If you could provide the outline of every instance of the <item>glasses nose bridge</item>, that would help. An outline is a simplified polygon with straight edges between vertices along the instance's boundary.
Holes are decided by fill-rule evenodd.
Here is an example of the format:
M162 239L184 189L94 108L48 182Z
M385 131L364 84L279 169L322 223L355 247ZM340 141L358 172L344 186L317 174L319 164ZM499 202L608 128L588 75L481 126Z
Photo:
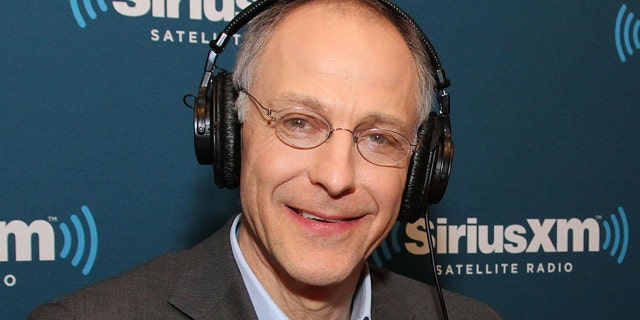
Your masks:
M331 137L332 134L336 131L345 131L351 134L353 143L357 145L359 137L359 135L354 132L354 130L346 128L342 128L341 127L337 128L333 128L329 130L329 133L327 139Z

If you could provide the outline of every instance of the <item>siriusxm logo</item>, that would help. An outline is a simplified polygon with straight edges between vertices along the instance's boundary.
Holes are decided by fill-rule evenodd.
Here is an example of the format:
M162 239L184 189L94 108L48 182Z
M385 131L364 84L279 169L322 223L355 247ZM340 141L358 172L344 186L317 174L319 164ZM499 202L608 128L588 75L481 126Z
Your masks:
M13 243L14 261L19 262L34 261L34 248L32 240L36 234L37 242L37 261L56 261L55 236L55 227L51 224L57 222L58 217L49 217L49 220L35 220L28 224L22 220L0 221L0 262L10 262L11 243ZM70 215L71 225L76 232L72 233L68 225L64 222L58 224L63 236L62 248L59 254L62 259L71 258L71 264L77 268L83 260L82 272L85 276L89 274L96 259L98 246L98 235L96 225L92 214L87 206L82 206L81 211L84 218L84 225L78 216L74 214ZM76 249L71 256L72 247Z
M131 17L138 17L150 15L155 18L168 18L177 19L188 16L192 20L201 20L205 19L215 22L232 20L236 13L250 5L252 1L244 0L190 0L186 1L176 0L113 0L111 3L114 10L122 16ZM83 0L80 5L80 0L70 0L71 9L74 17L78 25L84 29L87 25L87 18L94 20L97 18L96 10L90 0ZM109 9L105 0L94 0L100 11L107 12ZM80 9L84 6L84 10Z
M623 208L619 206L618 211L618 215L610 214L611 224L606 220L603 221L603 225L605 232L605 239L601 249L609 250L611 257L617 257L618 264L622 263L625 257L628 248L629 240L629 226L625 212Z
M70 2L72 13L76 21L81 28L85 28L87 24L85 19L82 13L78 1L80 0L70 0ZM90 19L95 20L97 17L96 11L90 1L83 1L84 7L86 14ZM106 4L104 0L97 0L98 7L102 12L106 12L108 9Z
M627 12L627 4L622 4L618 12L615 24L615 42L618 55L623 64L627 60L627 56L633 56L634 50L640 50L640 19L634 17L634 12Z
M620 265L624 260L629 246L629 227L626 214L623 208L619 207L617 212L606 217L600 216L583 219L576 218L564 219L527 219L524 224L501 225L483 225L474 217L467 218L465 224L456 225L449 222L447 218L437 218L435 225L429 220L429 227L432 232L432 240L437 254L518 254L541 253L574 253L607 251ZM388 236L372 255L373 262L379 266L383 265L383 258L387 260L392 259L392 251L399 252L403 249L414 255L424 255L430 253L425 231L425 220L421 219L416 222L405 226L406 240L400 238L401 223L397 223Z

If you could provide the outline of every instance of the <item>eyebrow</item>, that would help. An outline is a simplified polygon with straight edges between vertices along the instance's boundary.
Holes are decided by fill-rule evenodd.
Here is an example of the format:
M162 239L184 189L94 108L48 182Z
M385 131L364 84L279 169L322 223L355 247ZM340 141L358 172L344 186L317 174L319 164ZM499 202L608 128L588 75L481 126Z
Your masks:
M270 106L267 108L277 108L283 106L289 106L293 104L306 108L318 113L324 117L328 117L330 113L325 105L315 98L305 95L289 92L288 92L266 103ZM412 124L385 113L375 112L366 115L356 126L357 128L363 125L370 124L374 125L377 127L395 131L404 135L408 138L415 134L414 129L411 129Z
M366 116L359 126L366 123L375 124L376 127L380 124L384 126L380 128L394 131L403 135L410 140L414 137L416 133L416 129L412 129L412 124L408 123L390 115L382 113L374 113Z
M275 107L283 105L288 106L292 104L298 104L304 107L312 110L321 114L327 114L327 110L325 106L318 100L309 96L293 93L286 93L281 96L277 98L267 102L270 108L275 106Z

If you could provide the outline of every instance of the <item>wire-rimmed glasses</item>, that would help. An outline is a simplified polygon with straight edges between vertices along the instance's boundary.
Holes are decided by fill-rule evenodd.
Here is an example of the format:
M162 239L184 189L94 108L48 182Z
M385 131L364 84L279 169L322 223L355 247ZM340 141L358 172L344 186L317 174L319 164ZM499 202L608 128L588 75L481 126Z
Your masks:
M326 118L314 111L300 107L289 107L276 111L265 107L252 95L245 90L241 90L259 107L264 111L267 119L273 123L277 135L282 142L294 148L303 149L310 149L318 147L330 138L334 131L346 131L352 133L352 138L360 155L369 162L381 166L397 166L409 157L416 149L416 145L410 143L406 137L399 133L391 130L372 127L361 131L356 129L352 130L344 128L333 128Z

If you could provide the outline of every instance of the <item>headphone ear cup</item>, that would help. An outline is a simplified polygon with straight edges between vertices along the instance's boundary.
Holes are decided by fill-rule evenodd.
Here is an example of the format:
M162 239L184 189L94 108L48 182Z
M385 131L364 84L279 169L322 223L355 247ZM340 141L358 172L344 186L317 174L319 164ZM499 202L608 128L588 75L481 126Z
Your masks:
M448 115L438 116L437 117L435 125L435 129L439 136L436 147L438 147L434 155L433 164L430 181L427 191L428 203L435 204L441 200L445 193L450 176L454 153L454 149L451 134L451 128L450 119Z
M222 72L214 76L211 84L212 88L211 92L212 96L210 100L213 119L212 149L213 155L213 167L215 183L218 187L233 189L238 187L240 178L240 126L235 105L238 94L234 87L231 73Z
M213 162L213 138L211 125L213 121L213 116L211 113L211 102L213 86L211 80L206 87L201 87L197 96L193 110L194 130L194 146L198 163L202 165L211 165Z
M435 113L430 113L428 119L420 125L417 133L418 139L418 147L412 157L407 174L407 179L400 210L398 220L405 222L414 222L420 218L428 204L433 204L439 202L443 196L448 182L453 154L453 146L451 138L449 121L448 117L442 117Z
M406 182L399 214L398 219L403 222L415 222L419 217L424 207L425 203L423 199L429 177L428 173L430 166L430 144L432 137L434 122L434 118L431 113L427 119L418 127L417 138L418 145L412 156L407 174Z

